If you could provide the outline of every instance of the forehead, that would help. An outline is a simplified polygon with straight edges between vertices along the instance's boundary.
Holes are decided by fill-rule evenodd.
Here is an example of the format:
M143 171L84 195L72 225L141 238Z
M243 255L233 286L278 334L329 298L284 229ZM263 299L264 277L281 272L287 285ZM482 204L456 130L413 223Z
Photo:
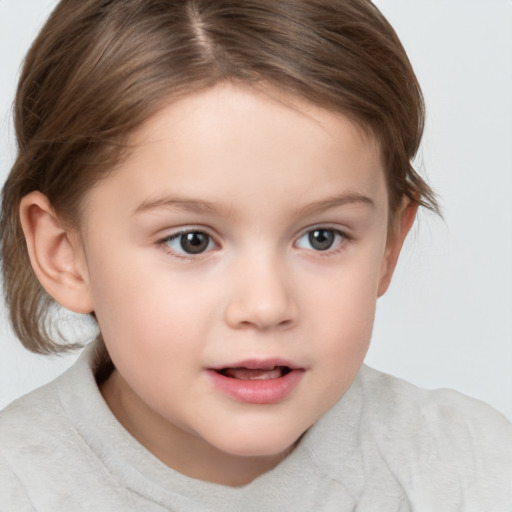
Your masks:
M125 198L134 201L158 199L158 195L177 192L187 196L199 196L217 201L221 194L226 204L258 198L262 203L271 198L285 204L291 198L303 197L305 201L346 192L370 196L375 203L387 203L383 168L378 143L343 115L313 105L274 89L260 89L224 83L203 91L182 97L169 102L144 124L130 139L131 152L118 168L106 181L113 186L122 186Z
M154 141L157 130L167 130L170 122L178 122L183 126L190 123L196 133L201 134L201 128L206 130L220 126L225 126L228 121L236 122L237 117L246 116L245 129L259 129L258 123L267 123L267 129L271 130L276 120L275 131L279 130L287 121L297 126L291 133L307 130L311 133L313 126L333 138L345 137L350 134L351 141L363 145L374 146L377 150L379 144L376 138L358 124L351 121L341 113L316 105L277 87L263 83L257 87L238 82L222 82L214 86L188 94L170 98L162 103L162 107L138 130L132 135L131 140L135 148ZM201 125L197 123L199 117L203 119Z

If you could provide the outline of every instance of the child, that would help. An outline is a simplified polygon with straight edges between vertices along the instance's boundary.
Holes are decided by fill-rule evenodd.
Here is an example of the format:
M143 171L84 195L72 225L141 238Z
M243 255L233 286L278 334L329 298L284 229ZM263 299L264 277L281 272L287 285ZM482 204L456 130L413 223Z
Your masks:
M396 35L374 6L367 0L215 0L61 0L27 56L14 108L19 153L3 192L1 225L4 286L14 328L26 348L43 354L65 348L51 333L53 304L93 316L101 332L72 368L57 380L13 403L0 415L0 510L331 510L507 510L512 502L512 427L503 417L485 405L449 391L426 392L362 365L370 339L376 301L387 289L404 240L420 205L437 211L435 196L410 164L422 135L423 107L419 85Z

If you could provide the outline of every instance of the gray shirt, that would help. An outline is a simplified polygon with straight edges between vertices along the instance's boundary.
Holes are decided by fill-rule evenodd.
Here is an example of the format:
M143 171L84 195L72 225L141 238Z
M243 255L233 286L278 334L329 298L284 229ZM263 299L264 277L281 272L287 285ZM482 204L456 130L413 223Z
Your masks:
M449 390L427 391L364 366L343 398L305 434L293 452L274 469L242 487L231 487L199 481L185 476L166 466L143 447L118 423L100 394L91 368L92 350L89 346L74 366L53 382L14 402L0 413L0 512L140 511L151 512L172 510L177 512L236 511L370 511L487 512L512 510L512 424L487 405Z

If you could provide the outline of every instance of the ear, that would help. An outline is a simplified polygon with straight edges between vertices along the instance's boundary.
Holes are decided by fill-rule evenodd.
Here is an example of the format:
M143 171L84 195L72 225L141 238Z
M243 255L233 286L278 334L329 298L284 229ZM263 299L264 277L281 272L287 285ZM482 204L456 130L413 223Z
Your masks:
M407 199L402 206L397 215L393 230L388 239L381 271L381 276L378 289L378 297L382 296L387 290L390 284L398 259L401 250L406 237L414 222L416 214L418 208L418 204Z
M86 262L77 234L66 228L55 212L46 196L39 192L35 191L23 197L20 204L20 217L30 259L35 274L46 291L62 306L77 313L89 313L94 310L88 284Z

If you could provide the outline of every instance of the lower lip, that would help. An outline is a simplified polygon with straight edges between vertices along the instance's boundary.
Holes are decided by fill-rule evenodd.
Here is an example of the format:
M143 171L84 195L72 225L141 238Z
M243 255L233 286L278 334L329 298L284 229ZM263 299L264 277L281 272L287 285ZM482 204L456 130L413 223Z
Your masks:
M280 402L289 396L298 384L302 377L304 370L292 370L282 377L271 379L267 379L245 380L227 377L213 370L206 370L215 387L229 397L238 401L253 404L272 404Z

